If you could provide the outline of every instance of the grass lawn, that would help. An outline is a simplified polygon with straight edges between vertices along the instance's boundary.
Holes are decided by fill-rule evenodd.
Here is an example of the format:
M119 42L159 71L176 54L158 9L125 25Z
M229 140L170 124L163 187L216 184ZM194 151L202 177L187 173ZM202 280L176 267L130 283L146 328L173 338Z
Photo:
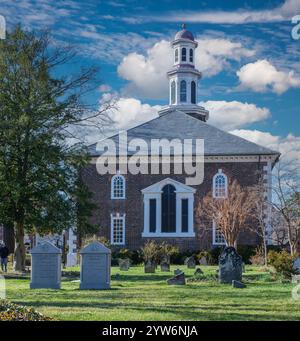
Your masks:
M248 266L244 275L244 281L248 287L244 289L235 289L228 285L220 284L213 279L196 282L190 282L185 286L167 286L166 281L172 273L163 273L158 269L155 274L144 274L143 267L133 267L127 272L120 272L117 267L112 267L112 276L111 289L102 291L80 291L78 282L74 282L74 278L62 277L62 290L53 290L43 289L29 290L29 279L6 279L7 299L15 303L33 307L44 314L58 320L164 320L300 320L300 301L292 300L291 291L294 285L290 283L282 283L274 281L269 273L257 267ZM208 266L202 268L206 276L215 274L216 267ZM194 270L179 266L183 270L188 278L193 277ZM172 266L172 272L177 266ZM116 273L121 275L116 277Z

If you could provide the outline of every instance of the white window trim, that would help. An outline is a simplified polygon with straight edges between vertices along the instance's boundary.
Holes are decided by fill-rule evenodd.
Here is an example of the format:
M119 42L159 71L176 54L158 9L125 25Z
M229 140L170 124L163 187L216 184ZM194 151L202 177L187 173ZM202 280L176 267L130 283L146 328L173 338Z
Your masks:
M118 173L119 174L114 175L111 180L111 199L116 200L122 200L126 199L126 180L124 176ZM116 178L118 177L122 178L123 182L123 196L121 197L115 197L114 194L114 179Z
M144 230L141 237L161 237L165 238L172 237L195 237L194 226L194 197L195 189L172 179L168 178L161 181L142 190L144 197ZM170 184L174 186L176 190L176 232L161 232L161 199L162 189L166 184ZM188 232L181 232L182 211L181 207L182 199L188 199ZM150 228L149 224L150 218L150 199L156 199L156 232L150 232Z
M223 173L222 169L220 169L219 168L218 173L215 174L213 178L213 197L216 198L220 199L224 198L227 198L228 194L228 179L226 175L226 174ZM225 196L223 197L216 197L215 192L216 194L216 186L215 181L217 176L218 176L221 175L224 177L225 181Z
M117 213L115 214L111 214L111 236L110 241L111 245L125 245L125 233L126 229L125 226L126 222L125 217L126 219L126 214L121 214ZM122 242L114 242L113 231L114 233L114 219L117 219L122 220L122 232L123 238Z
M224 236L223 239L224 237L224 242L217 242L216 239L216 223L217 222L213 221L213 229L212 227L213 235L213 240L212 244L215 245L221 246L226 245L226 242Z

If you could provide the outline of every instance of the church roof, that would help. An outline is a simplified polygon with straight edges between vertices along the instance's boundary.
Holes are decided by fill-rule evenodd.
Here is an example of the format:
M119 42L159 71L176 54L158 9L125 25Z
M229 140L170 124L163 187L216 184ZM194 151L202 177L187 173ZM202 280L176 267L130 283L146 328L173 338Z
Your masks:
M204 156L247 155L280 155L280 153L254 143L219 129L189 115L179 111L172 111L165 114L128 130L127 133L128 142L134 138L140 138L146 141L150 147L150 139L160 139L164 138L169 140L176 139L184 140L185 139L204 139ZM91 156L97 156L102 154L96 151L96 143L89 146L89 152ZM118 151L118 135L110 137L116 144Z

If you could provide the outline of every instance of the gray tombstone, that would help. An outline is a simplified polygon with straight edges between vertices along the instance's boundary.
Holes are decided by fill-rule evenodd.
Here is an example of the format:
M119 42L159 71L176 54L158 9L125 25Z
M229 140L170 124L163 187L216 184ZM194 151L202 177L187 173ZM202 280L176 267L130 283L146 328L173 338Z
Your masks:
M196 264L194 256L192 256L187 258L186 257L185 264L186 266L191 269L195 269L196 265Z
M161 271L164 272L169 272L170 270L170 264L167 262L163 262L159 265L161 266Z
M202 275L203 273L204 272L200 269L202 268L197 268L194 273L194 275Z
M80 289L84 290L95 289L95 290L108 289L110 288L110 279L111 257L111 251L101 243L95 241L85 247L80 251L81 259L80 284Z
M199 259L199 264L203 266L207 266L208 265L207 260L205 256L202 256L200 260Z
M55 289L60 289L61 281L61 250L49 242L45 241L31 249L31 276L30 289L46 288Z
M219 282L222 283L228 283L232 284L232 280L241 281L242 279L242 257L239 255L234 247L226 247L221 254L219 258Z
M155 273L156 265L157 264L155 264L149 260L146 263L145 261L144 268L144 272L147 273Z
M174 277L167 280L167 284L170 285L184 285L186 284L185 275L183 272L180 272L180 273L174 276Z
M298 258L294 261L293 266L293 268L296 274L300 274L300 258Z
M127 257L126 259L119 259L119 265L120 271L128 271L130 267L130 261Z
M181 270L177 268L177 269L174 270L174 275L178 275L178 274L182 273L182 270Z

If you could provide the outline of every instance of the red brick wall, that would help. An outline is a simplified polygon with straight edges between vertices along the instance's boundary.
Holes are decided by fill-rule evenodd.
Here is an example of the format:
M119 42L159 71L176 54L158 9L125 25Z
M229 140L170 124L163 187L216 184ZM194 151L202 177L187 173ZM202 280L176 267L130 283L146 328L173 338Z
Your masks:
M126 247L132 249L139 249L148 238L142 238L143 224L143 197L141 190L168 177L185 184L186 175L160 175L145 175L141 174L135 175L128 174L124 175L126 179L126 200L111 200L111 181L112 175L98 175L95 164L91 164L82 171L82 178L93 194L93 199L98 206L91 219L91 222L99 226L99 235L105 237L110 241L110 235L111 213L126 213ZM242 163L205 163L204 181L201 185L193 186L196 190L194 205L195 210L200 201L212 188L212 179L220 167L229 179L236 178L242 186L250 186L257 183L259 170L266 164L262 163L240 162ZM181 250L194 250L212 248L212 237L211 224L203 224L196 215L194 221L195 238L154 238L160 241L166 241L171 244L175 244L179 246ZM239 239L239 244L243 244L254 245L258 243L258 236L254 233L242 232Z

